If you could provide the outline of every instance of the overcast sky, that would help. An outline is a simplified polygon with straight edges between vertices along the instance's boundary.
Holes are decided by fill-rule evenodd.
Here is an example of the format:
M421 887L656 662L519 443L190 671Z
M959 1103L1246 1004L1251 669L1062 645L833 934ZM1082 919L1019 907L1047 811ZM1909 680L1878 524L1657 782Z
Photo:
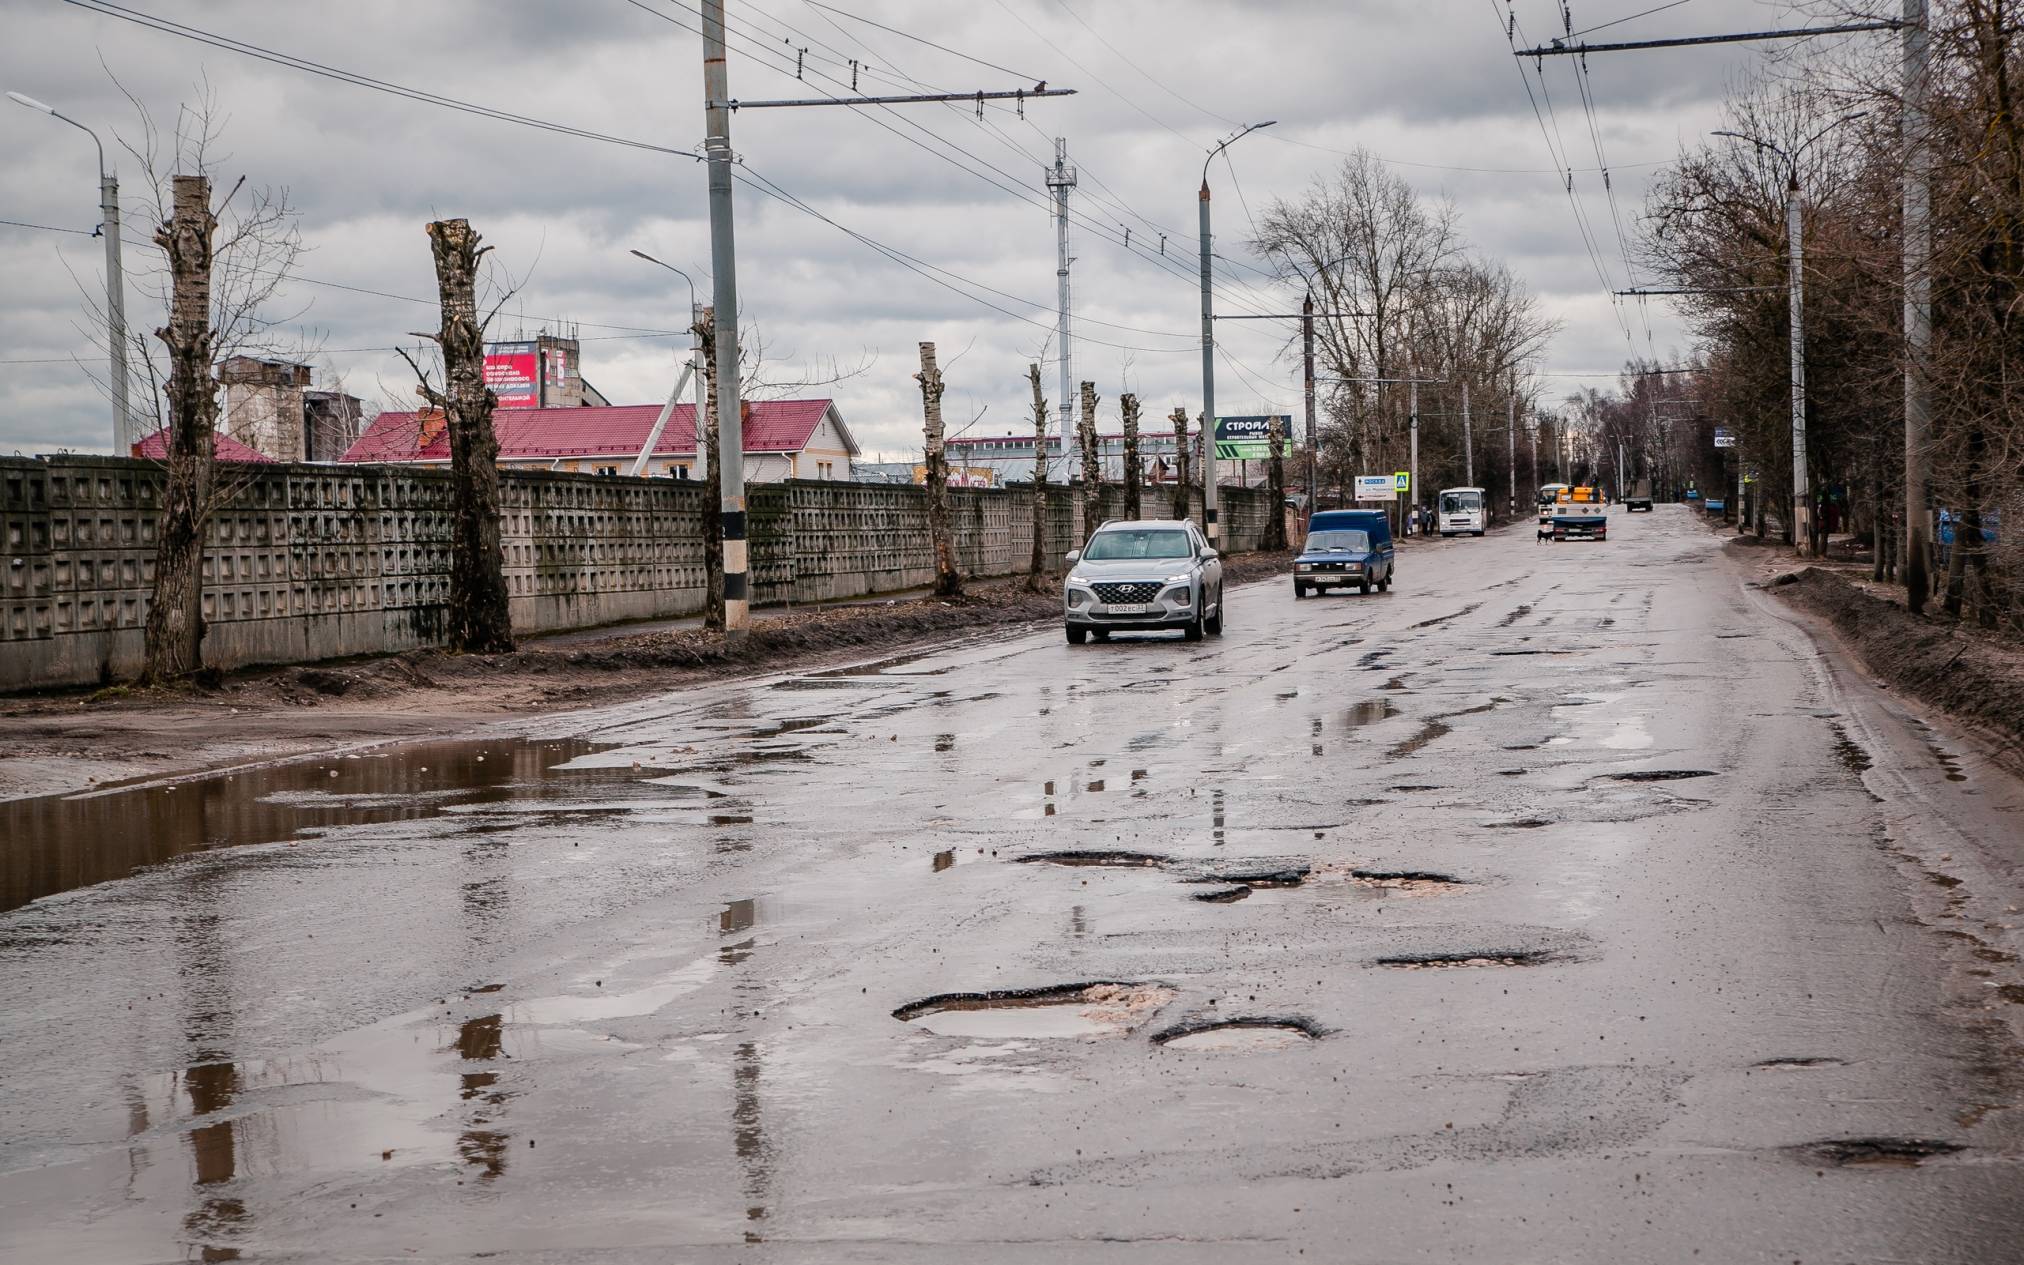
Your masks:
M735 117L734 146L748 169L832 220L940 272L912 272L819 219L740 184L736 193L741 303L767 342L776 381L829 360L863 372L829 388L868 452L900 455L921 442L916 343L939 343L951 428L1002 434L1027 427L1025 372L1053 329L1055 236L1040 169L1061 135L1082 175L1075 197L1076 377L1096 380L1109 418L1120 390L1136 390L1154 417L1200 398L1194 211L1203 153L1235 123L1277 119L1212 167L1221 311L1293 312L1300 296L1253 271L1251 215L1325 177L1341 151L1367 146L1429 195L1452 198L1469 241L1513 268L1564 325L1544 366L1552 374L1610 373L1648 341L1637 306L1624 308L1630 341L1604 291L1628 281L1616 223L1630 235L1651 172L1713 126L1723 90L1764 55L1753 45L1592 57L1593 137L1571 59L1548 59L1545 84L1597 250L1593 260L1491 0L839 0L730 0L732 95L750 100L835 94L856 57L864 91L1012 89L1043 81L1080 92L977 118L967 105L745 111ZM383 406L410 406L413 378L389 347L433 323L432 307L316 282L429 300L434 282L422 225L439 216L469 217L521 287L493 330L501 338L557 320L579 323L585 375L616 403L655 402L669 390L687 339L636 333L685 328L689 293L679 279L629 256L635 246L690 270L706 291L709 255L704 167L690 159L454 112L214 48L56 0L0 0L0 87L40 98L100 131L123 180L129 242L145 242L139 165L112 142L139 130L113 76L166 128L209 85L226 127L219 181L288 187L310 252L272 312L311 347L317 374ZM348 0L340 6L285 0L123 0L130 8L343 70L524 116L676 149L700 147L700 46L692 0ZM102 244L85 236L0 225L0 452L108 451L111 425L83 292L102 286ZM89 231L99 219L90 138L47 117L0 101L0 219ZM1218 412L1299 411L1298 362L1281 354L1289 325L1223 322ZM1794 24L1788 5L1757 0L1690 0L1595 38L1638 38ZM1572 0L1577 31L1650 9L1660 0ZM1517 0L1522 35L1538 43L1561 29L1558 0ZM1680 326L1653 301L1649 347L1663 357L1682 349ZM159 324L160 308L136 281L127 298L135 326ZM1612 171L1614 215L1595 167L1598 144ZM153 266L151 247L128 245L129 272ZM859 17L984 61L986 66L870 25ZM805 82L794 81L795 48L807 48Z

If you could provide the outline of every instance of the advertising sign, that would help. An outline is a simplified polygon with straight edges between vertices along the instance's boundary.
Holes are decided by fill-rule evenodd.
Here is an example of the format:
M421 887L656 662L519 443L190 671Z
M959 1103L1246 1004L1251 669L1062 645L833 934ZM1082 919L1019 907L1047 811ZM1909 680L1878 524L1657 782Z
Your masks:
M1355 499L1360 502L1365 501L1383 501L1387 502L1396 500L1397 488L1394 475L1367 475L1355 477Z
M1275 419L1272 415L1218 417L1215 427L1216 452L1218 459L1239 460L1253 460L1268 459L1271 454L1270 434L1271 424ZM1283 454L1290 455L1292 451L1290 414L1276 417L1280 428Z
M537 343L532 342L492 343L485 346L483 376L485 384L496 395L499 408L531 408L539 406Z

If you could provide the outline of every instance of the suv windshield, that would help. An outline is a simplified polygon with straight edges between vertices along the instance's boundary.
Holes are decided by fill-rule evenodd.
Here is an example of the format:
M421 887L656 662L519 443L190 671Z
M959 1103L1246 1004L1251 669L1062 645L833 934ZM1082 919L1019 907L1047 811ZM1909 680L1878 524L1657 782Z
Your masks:
M1306 547L1309 552L1326 552L1343 551L1363 553L1370 551L1369 534L1363 530L1349 529L1315 531L1309 536Z
M1170 529L1123 529L1099 532L1090 541L1084 555L1087 560L1104 561L1150 559L1185 559L1193 554L1187 532Z

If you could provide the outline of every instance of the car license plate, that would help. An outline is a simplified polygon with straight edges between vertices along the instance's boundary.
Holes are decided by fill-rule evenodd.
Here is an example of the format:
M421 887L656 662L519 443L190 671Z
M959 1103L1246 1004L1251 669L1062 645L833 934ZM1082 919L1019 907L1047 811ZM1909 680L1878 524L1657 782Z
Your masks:
M1112 603L1107 606L1107 613L1125 615L1139 615L1147 612L1148 606L1144 603Z

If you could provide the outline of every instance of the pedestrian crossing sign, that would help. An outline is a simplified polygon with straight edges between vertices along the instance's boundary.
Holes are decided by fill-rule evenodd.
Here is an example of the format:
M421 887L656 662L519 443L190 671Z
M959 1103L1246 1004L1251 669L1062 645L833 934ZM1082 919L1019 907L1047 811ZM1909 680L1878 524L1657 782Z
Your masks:
M1394 490L1398 493L1409 493L1411 489L1411 477L1409 471L1395 472L1393 476Z

